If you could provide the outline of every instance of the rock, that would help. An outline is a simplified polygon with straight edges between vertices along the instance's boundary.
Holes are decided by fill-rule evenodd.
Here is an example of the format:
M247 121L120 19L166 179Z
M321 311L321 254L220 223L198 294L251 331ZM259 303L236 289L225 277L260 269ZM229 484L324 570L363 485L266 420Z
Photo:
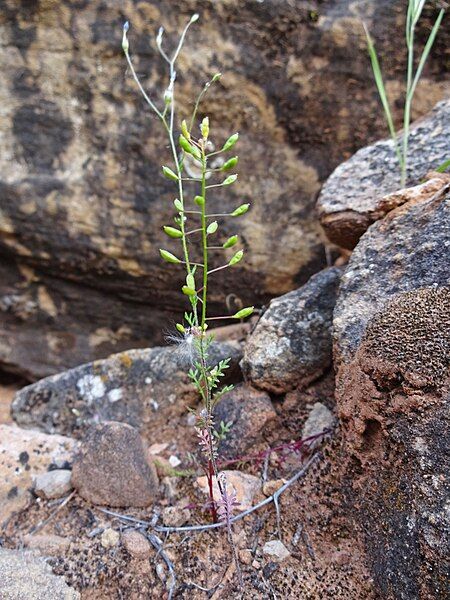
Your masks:
M253 499L261 487L261 483L260 478L240 471L226 470L222 472L226 475L228 489L236 494L236 499L239 504L235 510L242 511L249 509L253 504ZM197 484L203 493L209 495L208 484L206 476L197 477ZM216 482L214 480L213 487L214 499L220 499L220 493Z
M272 559L278 562L281 562L290 557L290 553L288 549L284 545L281 541L277 540L271 540L273 541L266 542L263 547L263 553Z
M155 472L147 463L142 441L137 430L127 424L114 422L106 422L93 428L83 443L79 454L74 461L72 477L72 484L79 494L86 500L95 504L106 505L114 507L145 507L151 504L158 490L158 482Z
M251 565L253 557L250 549L241 549L239 552L239 559L241 563L247 565Z
M445 597L448 572L445 563L449 552L446 516L448 461L449 402L450 322L450 276L448 268L450 256L450 193L430 200L409 203L391 212L382 220L372 225L362 237L352 256L343 280L335 312L335 348L337 363L336 399L346 442L346 452L359 467L351 469L352 490L348 495L349 507L363 534L369 564L380 596L408 600L412 598Z
M17 391L18 387L14 385L0 385L0 424L7 423L11 423L12 419L10 411L11 402L12 402L14 395Z
M264 392L257 390L246 384L240 384L230 392L224 395L214 409L214 418L216 429L219 433L222 422L225 426L231 422L231 428L224 438L219 441L219 454L223 457L236 457L248 450L252 445L263 440L263 436L276 421L277 416L269 396Z
M105 549L109 549L115 547L119 541L120 537L120 533L111 528L106 528L103 532L100 539L102 545Z
M150 543L143 534L135 530L128 530L122 533L121 538L122 543L131 556L139 560L146 560L150 558L152 551Z
M70 470L61 469L57 469L46 473L41 473L36 476L34 490L37 495L43 498L48 499L60 498L61 497L68 494L72 489L71 478L72 474Z
M56 432L79 436L84 435L91 425L107 420L122 421L141 429L152 428L152 441L156 442L155 435L163 434L170 416L184 414L187 406L197 401L197 395L187 375L190 364L188 358L174 347L132 350L114 355L104 360L90 363L45 379L24 388L17 393L12 405L13 419L23 427L34 427L50 433ZM210 361L214 364L225 357L231 357L231 363L227 373L226 382L237 381L240 377L239 363L241 351L238 345L224 343L214 344L210 347Z
M303 287L271 301L268 310L264 313L246 344L242 364L243 371L251 383L260 388L278 394L284 393L298 386L304 387L317 378L330 366L332 349L331 328L333 311L342 270L334 267L314 275Z
M53 574L51 568L43 559L30 552L4 549L0 547L0 567L1 597L7 600L49 600L80 600L80 594L66 584L63 577L59 577Z
M121 48L123 3L92 0L88 3L27 3L18 20L14 1L3 10L2 62L5 66L0 129L4 150L0 158L2 213L0 232L0 362L35 379L130 348L160 343L164 324L186 309L178 290L183 277L181 270L169 270L156 253L164 240L161 226L172 220L173 185L161 176L160 165L171 159L159 124L150 115L127 69ZM231 131L240 130L240 184L234 190L215 194L217 205L226 210L243 201L258 200L238 225L249 248L250 259L235 269L219 272L210 310L223 315L226 297L233 291L245 305L258 304L299 286L326 263L314 210L314 196L331 170L385 126L367 55L366 42L360 21L363 16L376 41L386 75L396 123L400 121L399 101L404 93L397 74L404 72L404 42L398 32L404 30L404 2L388 0L368 0L361 4L352 0L316 5L247 0L237 8L234 2L210 2L186 41L179 68L190 75L180 78L179 100L183 114L201 86L217 70L225 71L220 85L202 101L202 114L209 114L219 144ZM193 0L165 6L153 1L127 3L126 17L131 21L130 46L137 70L151 96L160 98L167 84L155 47L155 30L163 23L171 41L199 5ZM417 92L413 110L422 114L445 94L439 35ZM419 25L418 38L427 33L436 11L431 8ZM224 224L224 234L235 233Z
M33 550L37 550L42 554L46 556L63 556L69 547L70 543L70 540L59 535L45 534L28 534L24 536L24 543L26 547Z
M350 362L359 346L367 324L371 317L385 306L388 300L400 293L424 287L449 285L450 277L448 268L449 256L450 214L450 191L440 197L417 203L409 203L391 212L383 219L373 224L363 236L353 253L341 281L340 289L333 320L335 363Z
M190 510L179 506L170 506L163 509L162 514L162 518L164 525L168 526L177 527L184 525L189 521L191 515Z
M399 166L391 140L383 140L360 150L353 157L338 166L323 187L318 202L318 210L322 226L331 241L342 247L352 249L370 224L382 217L390 210L404 203L406 199L404 193L396 193L400 186ZM448 158L448 140L450 136L450 98L437 104L427 117L416 122L411 129L409 144L407 181L411 184L416 184L432 169L436 168ZM442 179L435 177L413 191L415 195L430 196L442 187Z
M263 487L262 488L263 494L267 497L269 497L276 493L284 484L286 480L280 479L276 479L278 480L270 480L263 483Z
M78 444L72 439L58 435L49 435L39 432L20 429L14 426L6 425L0 425L0 527L13 513L24 508L32 498L30 491L33 485L33 478L47 470L63 464L68 465L72 460Z
M302 439L304 439L321 433L327 429L332 429L335 423L335 418L331 411L323 404L317 401L313 406L303 427L302 432Z

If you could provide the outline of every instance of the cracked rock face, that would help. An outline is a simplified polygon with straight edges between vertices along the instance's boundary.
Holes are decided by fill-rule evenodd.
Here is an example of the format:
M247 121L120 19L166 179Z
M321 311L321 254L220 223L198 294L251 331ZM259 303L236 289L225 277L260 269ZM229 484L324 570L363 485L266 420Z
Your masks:
M385 196L399 189L400 185L399 167L392 140L383 140L360 150L347 161L339 165L323 186L317 205L321 223L330 240L340 246L350 249L354 248L362 234L366 231L370 224L382 217L391 207ZM441 102L424 118L413 124L410 132L407 175L407 183L416 184L430 171L437 168L448 158L450 131L450 99ZM404 203L404 199L391 197L391 202ZM430 195L440 189L429 185Z
M152 118L126 70L121 44L124 9L121 2L52 0L22 3L18 12L16 0L2 1L2 37L3 91L0 124L2 151L0 158L0 365L34 380L123 350L161 342L163 326L185 309L179 294L182 272L169 270L159 259L157 249L167 242L161 228L172 219L173 186L161 176L160 164L169 161L165 140L156 119ZM211 116L212 129L219 143L233 131L241 131L239 185L213 197L213 202L226 211L245 201L253 207L239 222L239 230L248 248L248 260L232 270L217 272L217 292L211 295L211 311L222 315L228 294L236 294L244 305L257 304L298 287L324 266L325 257L314 212L314 199L325 177L341 162L378 133L384 122L374 89L360 17L363 13L383 57L388 54L387 71L393 104L403 91L394 82L404 66L403 42L396 32L403 27L404 3L397 0L292 3L264 0L202 2L187 0L181 6L157 0L126 2L132 54L146 89L159 99L166 85L154 45L154 34L162 22L170 38L194 11L202 14L179 61L181 116L204 82L217 70L225 73L221 82L202 104L200 112ZM445 43L438 38L419 88L415 108L422 115L444 94L439 56ZM222 225L224 237L235 232L232 222ZM422 26L426 31L435 12L430 8Z
M331 364L332 348L332 338L331 329L333 312L341 274L341 269L332 267L314 275L303 287L271 301L270 306L261 318L246 344L242 364L243 371L253 385L273 393L283 393L300 386L304 387L325 372Z
M343 278L334 316L335 355L337 367L336 400L346 440L347 450L355 465L351 502L364 539L375 582L382 597L394 597L403 600L418 597L444 598L448 572L446 558L449 552L446 507L448 496L448 446L450 385L450 276L448 268L450 257L450 193L435 199L408 203L390 213L382 220L371 226L361 239L353 254Z

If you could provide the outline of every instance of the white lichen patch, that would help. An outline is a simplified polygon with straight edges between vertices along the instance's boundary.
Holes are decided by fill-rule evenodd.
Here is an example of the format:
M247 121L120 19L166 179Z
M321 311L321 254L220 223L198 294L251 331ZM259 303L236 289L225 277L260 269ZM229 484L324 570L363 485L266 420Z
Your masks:
M122 399L123 395L123 390L119 388L114 388L108 392L108 398L111 403L114 403Z
M86 375L77 381L77 387L82 398L84 398L89 404L94 401L101 398L105 395L106 389L105 385L102 380L100 376Z

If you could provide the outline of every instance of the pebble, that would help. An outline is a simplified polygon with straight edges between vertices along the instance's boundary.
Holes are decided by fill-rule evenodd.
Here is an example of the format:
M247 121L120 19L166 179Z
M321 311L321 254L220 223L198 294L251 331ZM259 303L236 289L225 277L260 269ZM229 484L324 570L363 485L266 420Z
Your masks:
M181 526L185 524L189 521L191 514L189 510L178 506L170 506L165 508L162 512L162 518L164 525L168 526L175 527Z
M275 493L284 485L285 481L286 480L280 479L276 479L278 480L270 480L264 483L262 489L263 493L266 497L270 497L271 496Z
M118 532L111 528L106 528L103 532L101 536L101 544L104 548L108 549L114 547L118 543L120 536Z
M149 542L147 538L141 533L135 530L128 530L122 533L121 539L122 543L129 554L135 558L142 560L148 559L151 555L152 550Z
M35 481L34 490L37 495L45 499L52 499L59 498L68 494L72 489L71 478L72 474L70 470L59 469L50 471L40 474L36 476Z
M266 542L263 548L263 553L268 556L274 561L281 562L286 559L290 556L290 552L284 545L281 541L277 540L271 540L273 541Z

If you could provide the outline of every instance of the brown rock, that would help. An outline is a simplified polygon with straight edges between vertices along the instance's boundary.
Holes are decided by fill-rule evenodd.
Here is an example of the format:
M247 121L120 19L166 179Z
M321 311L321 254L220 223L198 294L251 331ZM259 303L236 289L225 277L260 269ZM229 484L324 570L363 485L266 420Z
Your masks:
M37 550L42 554L48 556L63 556L69 547L70 543L70 540L59 535L45 534L29 534L24 537L24 543L27 548Z
M240 471L226 470L222 472L226 475L227 489L235 493L236 499L239 504L236 508L236 511L244 511L251 507L255 496L261 487L261 482L258 477ZM197 477L197 483L201 490L205 494L209 494L208 484L206 476ZM214 480L213 487L213 494L215 499L220 499L220 494L219 489L217 484Z
M122 533L121 538L122 543L131 556L140 560L145 560L151 557L152 549L150 543L144 535L136 530L128 530Z
M72 478L73 485L81 496L94 504L108 505L114 507L145 507L151 504L157 492L158 485L156 475L147 462L145 453L141 439L136 429L126 424L114 422L107 422L93 428L81 447L80 452L74 462Z

